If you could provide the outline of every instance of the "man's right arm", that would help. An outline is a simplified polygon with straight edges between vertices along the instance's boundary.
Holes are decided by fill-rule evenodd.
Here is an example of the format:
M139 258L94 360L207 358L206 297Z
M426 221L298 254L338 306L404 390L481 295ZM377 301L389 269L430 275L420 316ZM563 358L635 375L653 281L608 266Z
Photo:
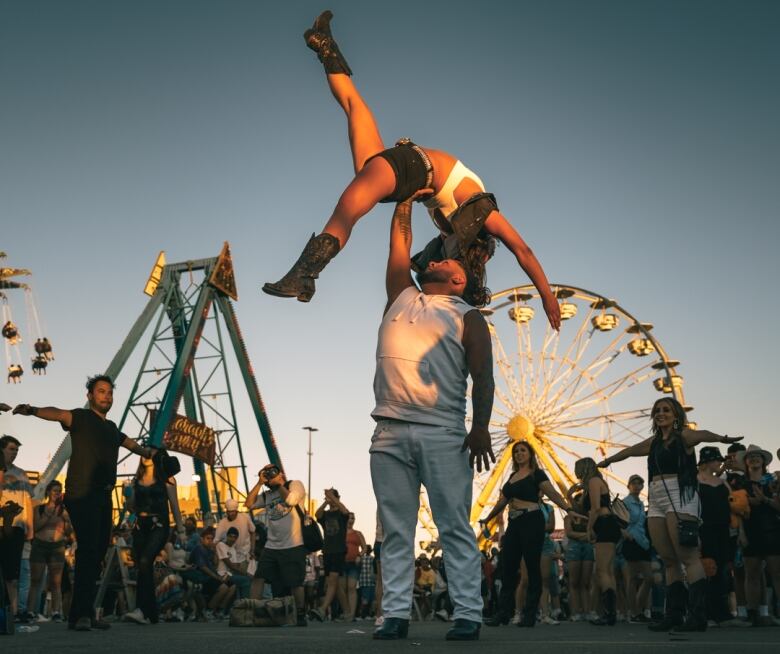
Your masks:
M68 410L64 410L53 407L37 407L27 404L19 404L13 409L13 414L27 416L34 416L44 420L58 422L66 429L70 429L72 421L72 412Z
M386 274L387 303L385 311L390 307L400 294L407 288L413 285L410 255L412 239L411 223L412 205L412 199L397 203L391 222L390 242L389 255Z

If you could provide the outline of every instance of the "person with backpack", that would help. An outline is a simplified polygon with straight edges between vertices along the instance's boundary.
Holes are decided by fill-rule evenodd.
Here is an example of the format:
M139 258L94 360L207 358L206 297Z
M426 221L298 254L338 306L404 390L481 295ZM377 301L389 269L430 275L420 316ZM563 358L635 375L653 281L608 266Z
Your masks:
M287 479L285 474L278 465L269 463L260 470L258 481L246 497L245 508L262 510L267 533L267 539L254 575L255 580L252 586L252 598L262 598L265 583L270 583L275 597L291 594L295 600L297 615L297 626L306 627L304 583L307 551L304 542L302 517L296 506L305 498L305 488L301 481Z

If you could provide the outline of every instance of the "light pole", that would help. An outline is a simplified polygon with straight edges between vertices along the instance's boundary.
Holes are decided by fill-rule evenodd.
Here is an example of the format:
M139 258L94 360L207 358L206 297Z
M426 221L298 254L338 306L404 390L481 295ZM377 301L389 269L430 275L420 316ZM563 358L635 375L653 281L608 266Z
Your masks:
M313 451L312 453L312 432L318 432L318 428L310 426L306 426L301 428L308 431L308 470L307 493L307 498L306 509L308 513L310 511L311 495L311 468Z

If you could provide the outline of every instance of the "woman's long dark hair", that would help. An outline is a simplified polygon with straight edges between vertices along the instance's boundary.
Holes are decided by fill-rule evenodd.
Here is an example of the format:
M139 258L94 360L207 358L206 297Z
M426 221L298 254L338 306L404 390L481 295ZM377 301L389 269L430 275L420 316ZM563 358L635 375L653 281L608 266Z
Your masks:
M665 402L671 406L674 417L674 421L670 435L670 441L678 447L678 482L681 501L685 501L692 498L698 484L695 457L688 454L682 436L683 431L687 426L687 418L685 410L678 400L672 397L666 397L656 400L651 410L651 419L655 415L658 405ZM650 457L658 457L658 447L663 447L663 432L652 420L652 426L653 442L651 446Z
M463 299L471 305L478 308L483 307L489 303L491 299L490 290L487 286L486 263L494 255L496 244L496 238L482 230L469 246L461 260L467 275L467 280L463 295Z

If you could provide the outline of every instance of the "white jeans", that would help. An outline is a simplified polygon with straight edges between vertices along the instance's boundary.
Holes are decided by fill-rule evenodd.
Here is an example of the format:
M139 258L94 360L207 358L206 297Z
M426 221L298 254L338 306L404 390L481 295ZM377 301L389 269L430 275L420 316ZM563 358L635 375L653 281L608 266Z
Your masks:
M387 420L379 420L374 433L370 450L372 480L380 517L385 533L381 554L383 590L382 609L386 617L410 619L414 578L414 540L418 516L420 485L425 486L443 550L449 593L454 609L453 618L482 622L482 611L480 555L469 519L472 495L472 471L468 464L468 452L460 452L466 432L447 427Z

